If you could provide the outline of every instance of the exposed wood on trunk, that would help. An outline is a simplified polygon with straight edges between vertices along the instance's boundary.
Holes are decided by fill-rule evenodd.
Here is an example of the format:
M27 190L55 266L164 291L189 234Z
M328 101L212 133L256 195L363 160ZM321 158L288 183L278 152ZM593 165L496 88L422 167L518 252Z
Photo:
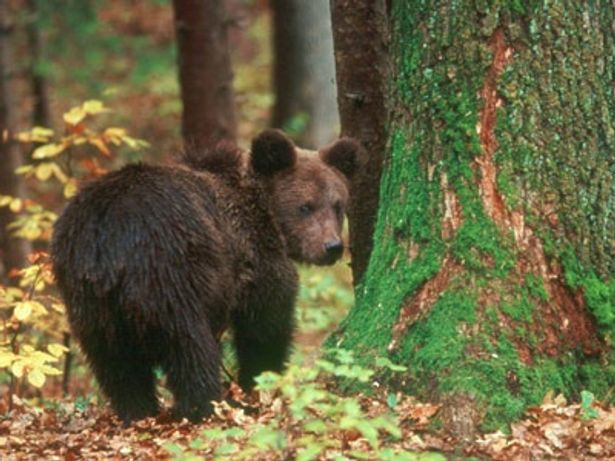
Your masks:
M0 195L10 195L16 197L24 197L24 186L20 176L15 175L15 169L22 164L22 155L18 144L10 138L17 128L17 111L19 107L15 98L15 60L12 53L12 38L15 26L8 21L11 16L7 0L0 0ZM24 266L29 249L29 244L25 240L12 238L7 231L7 225L14 220L15 216L7 207L0 209L0 250L2 254L2 269L0 276L5 281L8 274L11 269Z
M499 78L512 54L512 50L506 46L502 30L497 28L490 41L493 54L493 60L486 77L481 96L484 101L484 106L481 113L479 126L477 126L483 154L477 161L480 168L480 189L486 213L502 228L507 222L507 214L503 200L497 189L496 182L496 169L493 156L498 147L497 140L495 136L496 110L502 103L497 94L497 85Z
M443 263L441 269L438 274L422 285L411 298L410 298L401 306L398 319L392 330L392 339L388 346L388 351L394 351L398 346L400 340L407 331L410 326L428 314L429 310L440 295L447 287L451 278L461 270L461 266L448 258Z
M236 124L232 83L233 77L230 58L227 33L228 25L222 0L174 0L175 25L178 45L179 75L183 107L182 130L185 142L200 147L215 145L219 140L234 140L236 135Z
M380 178L387 137L385 128L387 119L386 98L386 76L389 70L388 55L388 28L387 7L384 0L331 0L332 20L334 35L336 70L338 86L338 101L343 135L357 138L365 148L359 169L352 182L351 199L349 214L350 243L352 255L351 265L355 284L360 282L368 263L372 248L375 218L377 213Z
M272 0L274 61L273 78L275 101L273 110L272 125L279 128L289 128L302 119L307 119L299 123L298 132L296 137L299 144L307 148L318 148L332 141L337 134L339 121L336 96L335 71L329 0Z
M548 263L544 251L543 244L526 223L522 210L509 211L498 189L496 180L497 168L494 162L494 154L498 147L495 131L497 119L497 109L504 104L497 91L497 85L503 71L512 58L513 50L506 44L504 35L501 29L497 27L490 40L490 45L493 55L492 62L485 79L480 95L484 102L480 115L480 122L477 127L483 155L476 159L480 173L479 188L485 211L500 229L503 234L512 229L517 247L520 251L520 260L517 269L524 277L528 272L541 277L549 296L549 301L542 304L542 316L545 321L541 327L544 334L544 341L541 347L544 352L555 355L571 345L579 345L586 354L596 354L604 348L597 339L597 327L588 312L581 293L574 293L565 286L560 265Z

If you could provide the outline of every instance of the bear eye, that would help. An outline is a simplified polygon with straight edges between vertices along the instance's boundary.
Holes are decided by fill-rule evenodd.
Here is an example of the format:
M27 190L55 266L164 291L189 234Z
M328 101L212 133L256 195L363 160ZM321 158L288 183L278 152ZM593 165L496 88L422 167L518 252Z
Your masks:
M306 216L312 213L314 209L313 205L309 203L304 203L306 204L301 205L298 210L301 215Z

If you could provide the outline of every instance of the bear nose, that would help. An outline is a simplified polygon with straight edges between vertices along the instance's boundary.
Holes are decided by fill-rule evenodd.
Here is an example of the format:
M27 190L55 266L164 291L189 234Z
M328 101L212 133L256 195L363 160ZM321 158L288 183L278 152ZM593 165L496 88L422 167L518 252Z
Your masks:
M325 243L325 249L328 256L333 257L340 257L343 251L343 244L341 240L337 239L335 240L331 240Z

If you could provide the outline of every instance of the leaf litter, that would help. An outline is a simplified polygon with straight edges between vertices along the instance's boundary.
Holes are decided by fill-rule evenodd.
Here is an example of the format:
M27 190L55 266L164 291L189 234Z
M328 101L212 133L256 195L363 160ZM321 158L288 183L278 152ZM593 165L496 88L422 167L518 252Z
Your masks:
M394 414L399 432L397 438L381 428L375 430L376 441L369 438L369 432L341 424L333 438L325 434L319 424L299 424L291 409L292 403L279 394L262 391L245 396L235 384L231 384L225 400L215 404L214 414L200 424L172 420L168 410L156 418L149 418L124 427L108 408L91 405L82 410L77 409L73 402L61 401L52 408L40 408L14 397L13 410L7 413L4 400L0 405L0 460L130 460L171 459L186 460L201 459L302 460L382 459L401 460L444 460L452 456L456 459L529 460L556 459L585 460L602 460L615 459L615 410L600 403L568 404L562 396L547 398L542 405L528 409L523 419L511 425L507 434L500 431L480 435L473 441L462 444L434 428L440 405L420 402L405 396L355 396L367 422L386 414ZM306 419L313 417L314 421L325 421L316 404L305 407ZM313 444L305 442L313 438Z

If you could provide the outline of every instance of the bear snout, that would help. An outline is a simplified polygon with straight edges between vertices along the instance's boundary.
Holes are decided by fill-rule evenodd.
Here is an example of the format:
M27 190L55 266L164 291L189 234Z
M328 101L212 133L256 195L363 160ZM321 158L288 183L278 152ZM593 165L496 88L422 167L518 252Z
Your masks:
M328 257L335 258L335 260L339 259L343 252L344 247L343 246L343 242L338 239L334 239L336 240L331 240L325 243L325 250Z
M325 250L319 260L315 262L318 265L331 265L338 261L342 255L344 249L343 242L339 239L333 239L325 242L323 249Z

